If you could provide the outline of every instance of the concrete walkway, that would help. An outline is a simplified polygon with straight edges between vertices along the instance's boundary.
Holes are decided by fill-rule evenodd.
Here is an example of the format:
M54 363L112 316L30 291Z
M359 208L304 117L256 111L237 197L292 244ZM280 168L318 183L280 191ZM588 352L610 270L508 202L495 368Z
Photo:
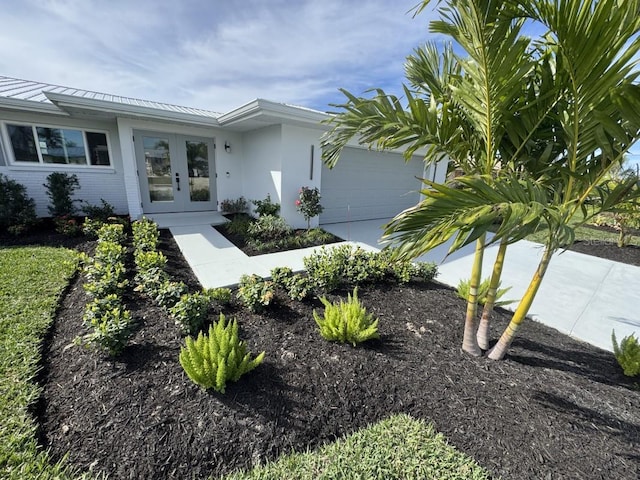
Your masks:
M633 333L640 337L640 268L574 252L568 251L554 256L530 312L531 317L562 332L607 350L611 350L611 331L615 329L618 340ZM179 247L204 288L236 285L241 275L255 273L264 277L269 276L271 269L277 266L287 266L296 271L303 270L303 258L319 247L248 257L209 225L172 225L170 229ZM501 286L512 288L505 296L516 301L505 308L514 308L524 292L542 254L541 245L526 241L509 246ZM439 263L438 281L455 288L461 279L468 279L471 268L473 247L469 246L445 259L447 246L440 246L418 260ZM384 220L375 220L322 226L326 230L368 250L375 250L382 247L378 242ZM497 252L497 246L491 246L486 250L483 267L488 276Z

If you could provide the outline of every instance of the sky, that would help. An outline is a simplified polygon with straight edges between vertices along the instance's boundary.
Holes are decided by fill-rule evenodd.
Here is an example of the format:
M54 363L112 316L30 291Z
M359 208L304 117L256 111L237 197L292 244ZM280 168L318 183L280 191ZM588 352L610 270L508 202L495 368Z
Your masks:
M3 0L0 15L0 75L124 96L205 109L223 113L259 98L302 106L322 111L337 111L331 104L344 104L346 97L338 90L342 88L362 97L370 88L382 88L388 93L401 95L406 56L429 40L442 40L428 31L428 24L436 15L426 10L415 18L411 11L419 0L180 0ZM640 143L633 147L629 163L640 164Z
M3 0L0 15L0 75L131 97L225 112L258 98L304 106L323 111L333 110L328 104L344 102L345 98L337 89L342 88L361 96L367 89L380 87L391 93L401 93L404 59L430 36L428 29L431 12L415 17L409 12L419 0L368 0L360 3L348 0Z

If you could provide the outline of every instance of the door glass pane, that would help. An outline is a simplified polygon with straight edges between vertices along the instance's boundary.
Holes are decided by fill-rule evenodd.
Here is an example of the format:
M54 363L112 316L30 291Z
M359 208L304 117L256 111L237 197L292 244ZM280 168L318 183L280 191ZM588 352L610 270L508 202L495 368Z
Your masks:
M195 202L204 202L210 200L209 171L208 148L207 143L201 142L186 141L186 145L189 177L190 201Z
M69 164L86 164L86 158L84 140L82 131L77 130L41 127L37 127L38 140L44 163Z
M146 172L151 202L169 201L173 201L174 196L170 158L169 143L168 139L157 137L149 137L143 136L143 145L144 151Z

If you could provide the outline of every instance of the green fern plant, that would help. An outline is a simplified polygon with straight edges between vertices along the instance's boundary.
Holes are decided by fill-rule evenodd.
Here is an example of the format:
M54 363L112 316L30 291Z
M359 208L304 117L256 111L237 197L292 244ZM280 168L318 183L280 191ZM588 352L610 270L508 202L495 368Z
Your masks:
M314 310L313 314L314 318L320 329L320 334L326 339L330 341L348 342L355 346L359 343L372 339L376 339L380 338L378 332L378 319L373 320L373 315L369 314L359 300L357 296L357 288L355 288L352 295L348 295L347 303L342 300L338 303L331 303L324 297L319 298L325 307L324 315L322 317Z
M478 288L478 303L482 305L486 303L490 285L490 278L485 278L480 284ZM467 300L469 296L470 286L470 279L460 280L460 281L457 287L457 296L463 300ZM496 300L493 306L499 307L513 302L513 300L500 300L512 287L500 288L500 282L496 293Z
M216 392L225 393L225 388L228 381L236 382L244 374L254 369L263 361L265 353L264 351L258 355L252 360L244 342L239 340L237 321L234 319L226 323L224 314L220 314L219 321L211 325L207 335L200 332L195 340L191 337L186 337L186 346L181 348L179 359L180 363L188 376L192 381L206 389L213 388Z
M634 334L627 336L618 345L614 330L612 332L612 339L614 355L619 365L623 368L623 372L625 376L634 377L640 375L640 344Z

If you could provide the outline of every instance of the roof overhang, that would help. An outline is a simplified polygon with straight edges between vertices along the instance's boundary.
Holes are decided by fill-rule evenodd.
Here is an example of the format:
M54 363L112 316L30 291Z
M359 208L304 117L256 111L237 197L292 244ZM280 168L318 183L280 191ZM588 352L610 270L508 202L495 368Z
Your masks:
M233 130L242 132L279 124L290 124L327 130L328 128L320 123L330 117L327 113L301 107L284 104L262 99L257 99L253 101L219 116L218 121L220 126Z
M175 112L137 105L131 105L120 103L49 92L44 92L45 96L50 100L55 107L69 114L87 113L93 116L98 116L108 118L124 117L167 121L194 125L215 127L220 126L216 118L201 115L179 112Z
M44 113L65 116L69 116L69 114L52 104L41 102L36 102L29 100L18 99L5 97L0 97L0 108L18 111L24 111L40 113Z

